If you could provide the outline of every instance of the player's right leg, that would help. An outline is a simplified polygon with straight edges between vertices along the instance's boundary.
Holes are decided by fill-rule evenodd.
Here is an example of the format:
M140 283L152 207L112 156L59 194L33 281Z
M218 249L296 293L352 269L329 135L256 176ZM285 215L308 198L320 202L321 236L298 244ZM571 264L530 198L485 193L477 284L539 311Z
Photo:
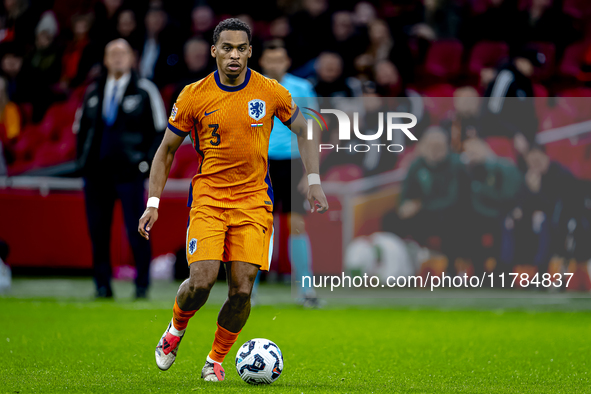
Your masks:
M220 265L220 261L213 260L193 262L190 266L190 278L184 281L179 288L173 309L173 318L159 341L155 351L156 362L158 367L162 370L168 370L175 361L180 343L184 335L189 319L204 305L217 278Z
M174 363L180 342L185 333L188 321L207 300L209 293L217 278L224 251L225 234L228 229L223 219L223 210L218 208L205 206L198 206L191 209L187 234L187 259L190 269L190 278L181 284L178 291L173 310L173 318L158 344L155 354L158 367L163 370L167 370Z

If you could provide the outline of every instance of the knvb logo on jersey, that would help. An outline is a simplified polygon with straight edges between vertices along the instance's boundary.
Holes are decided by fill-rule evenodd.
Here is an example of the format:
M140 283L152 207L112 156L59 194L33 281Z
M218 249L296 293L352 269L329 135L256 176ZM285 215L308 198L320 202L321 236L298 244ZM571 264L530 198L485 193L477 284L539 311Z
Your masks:
M266 106L264 101L259 99L255 99L248 102L248 108L250 117L254 119L257 121L261 120L266 114Z
M197 239L193 238L189 241L188 246L188 251L191 256L196 250L197 248Z
M353 128L351 128L351 122L349 117L345 112L334 109L320 109L320 112L314 110L305 106L305 109L312 112L303 112L303 114L308 115L307 124L307 139L313 140L313 121L317 123L321 130L328 130L328 126L326 121L322 114L332 114L336 116L338 124L339 141L351 141L351 129L353 129L354 136L358 139L364 141L379 141L384 133L384 117L386 120L386 136L388 141L393 141L395 131L401 131L408 138L413 141L418 141L409 129L417 125L417 117L411 113L389 112L385 114L382 112L378 113L378 130L371 133L362 133L359 129L359 112L353 112ZM365 144L348 144L344 146L329 144L319 144L320 151L336 149L336 151L345 150L349 152L355 152L364 153L376 148L379 152L382 147L388 151L395 153L403 151L404 146L400 144L367 143ZM411 122L404 122L407 118Z

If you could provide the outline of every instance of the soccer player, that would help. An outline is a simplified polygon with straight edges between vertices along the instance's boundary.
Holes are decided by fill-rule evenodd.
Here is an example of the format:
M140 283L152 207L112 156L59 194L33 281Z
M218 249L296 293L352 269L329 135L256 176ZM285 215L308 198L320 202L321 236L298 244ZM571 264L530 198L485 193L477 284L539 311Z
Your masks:
M268 148L270 135L275 116L297 135L299 149L308 177L309 188L307 196L313 211L325 212L329 206L319 181L318 140L306 138L306 122L288 91L277 82L249 69L246 64L252 53L250 27L239 20L233 18L222 21L214 31L211 53L217 63L217 71L197 82L184 87L173 108L164 139L154 159L149 184L149 200L137 230L148 240L150 231L158 217L158 203L176 151L186 136L190 135L198 155L199 169L192 181L189 201L191 208L187 233L186 251L191 277L181 284L173 308L173 317L156 348L156 363L161 370L168 370L174 361L189 320L205 303L218 275L221 262L225 263L228 277L228 297L219 314L212 350L207 357L201 376L207 381L224 381L225 374L221 364L237 338L250 313L250 297L254 280L259 270L268 270L272 231L273 192L268 171Z

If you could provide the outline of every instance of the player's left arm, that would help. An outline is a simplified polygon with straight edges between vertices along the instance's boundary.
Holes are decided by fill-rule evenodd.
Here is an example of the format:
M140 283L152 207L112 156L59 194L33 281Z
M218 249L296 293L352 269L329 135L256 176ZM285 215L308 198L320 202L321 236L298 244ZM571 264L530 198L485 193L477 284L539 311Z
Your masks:
M288 126L297 137L299 151L307 173L309 182L315 178L318 183L309 185L307 197L310 204L312 214L316 208L319 213L323 213L327 211L329 207L325 194L319 182L319 146L318 133L314 132L311 139L307 139L307 123L301 112L297 111L296 118Z

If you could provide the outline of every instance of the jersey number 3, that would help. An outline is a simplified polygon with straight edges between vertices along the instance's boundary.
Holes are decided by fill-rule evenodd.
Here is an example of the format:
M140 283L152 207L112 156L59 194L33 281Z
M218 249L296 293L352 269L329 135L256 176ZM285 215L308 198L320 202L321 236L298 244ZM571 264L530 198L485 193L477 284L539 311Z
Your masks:
M212 137L216 137L215 141L213 140L210 141L211 145L216 146L218 146L219 145L221 141L221 137L219 133L217 133L219 126L218 124L209 124L208 126L213 129L212 132Z

